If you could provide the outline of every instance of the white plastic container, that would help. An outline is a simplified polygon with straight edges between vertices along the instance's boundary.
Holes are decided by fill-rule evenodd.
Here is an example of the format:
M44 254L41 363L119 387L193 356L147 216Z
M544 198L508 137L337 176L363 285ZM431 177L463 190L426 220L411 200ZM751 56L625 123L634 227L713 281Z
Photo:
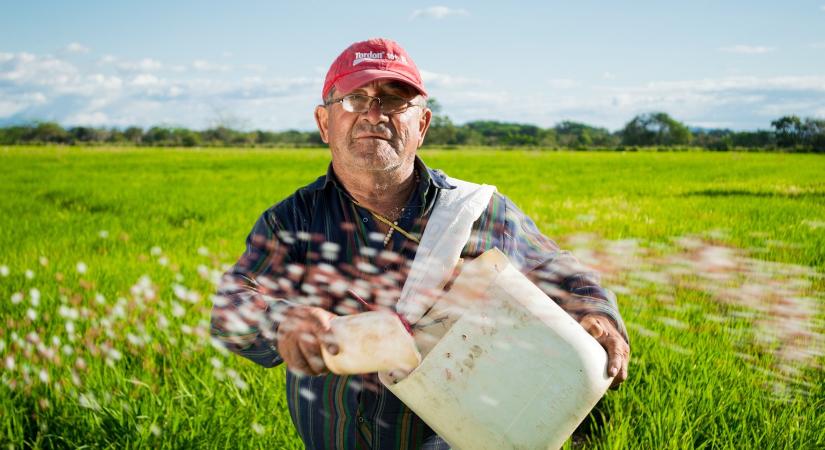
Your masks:
M408 373L420 364L421 358L413 339L397 316L390 311L371 311L352 315L337 317L331 320L330 325L333 342L337 344L339 351L335 356L326 351L326 346L321 346L322 356L327 367L332 372L341 375L371 373L383 371L396 371L400 373Z
M416 325L416 341L424 357L420 365L406 377L397 382L385 372L378 375L383 383L455 449L543 449L560 448L610 386L612 379L606 373L607 357L603 348L580 325L511 264L503 253L493 248L466 265L450 290Z

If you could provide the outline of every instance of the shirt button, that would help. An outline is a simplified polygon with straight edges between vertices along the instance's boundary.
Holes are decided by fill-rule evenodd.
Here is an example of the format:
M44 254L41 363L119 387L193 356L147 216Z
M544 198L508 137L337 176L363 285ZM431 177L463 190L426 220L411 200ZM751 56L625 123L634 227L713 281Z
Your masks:
M360 416L358 418L358 422L360 423L364 423L365 421L364 417Z
M369 219L366 217L365 216L362 220L364 221L362 222L366 222L364 223L368 222Z

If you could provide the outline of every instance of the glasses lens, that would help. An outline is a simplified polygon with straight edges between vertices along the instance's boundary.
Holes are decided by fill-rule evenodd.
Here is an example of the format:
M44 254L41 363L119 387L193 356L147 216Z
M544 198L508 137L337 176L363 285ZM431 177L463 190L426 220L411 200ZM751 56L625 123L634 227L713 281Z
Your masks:
M382 112L387 113L393 113L398 112L406 108L407 104L407 100L401 97L393 95L388 95L382 96L380 98Z
M373 97L361 94L351 94L343 97L342 101L342 105L346 111L356 113L363 113L368 111L372 103ZM393 95L387 95L378 97L382 113L389 114L400 112L406 109L408 105L408 101L401 97Z
M365 95L355 94L351 94L343 97L342 105L346 111L351 112L357 113L361 113L367 111L370 105L371 97Z

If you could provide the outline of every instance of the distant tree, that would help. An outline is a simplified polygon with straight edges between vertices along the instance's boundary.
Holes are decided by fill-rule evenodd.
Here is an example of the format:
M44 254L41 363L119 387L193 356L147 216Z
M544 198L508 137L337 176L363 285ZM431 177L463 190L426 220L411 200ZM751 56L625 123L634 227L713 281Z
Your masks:
M695 129L691 131L693 135L692 144L696 146L718 151L727 151L732 149L734 144L732 138L733 132L728 129Z
M320 132L316 131L313 131L308 133L307 142L309 145L317 146L321 146L325 145L322 139L321 140Z
M745 148L775 148L776 144L775 135L771 130L757 130L755 131L741 131L732 133L731 136L732 143L734 147Z
M111 144L124 144L129 142L126 139L122 130L115 128L111 128L105 131L107 132L105 142Z
M434 114L425 138L426 143L430 145L453 145L458 144L458 129L452 122L449 117L436 114Z
M21 126L13 126L0 128L0 145L7 145L24 144L30 142L31 126Z
M600 128L577 122L569 121L562 121L553 128L555 132L557 141L560 146L570 148L582 148L594 145L608 147L618 145L618 141L606 128Z
M296 130L287 130L287 131L280 133L280 144L286 144L292 146L298 146L306 144L306 133Z
M82 126L78 127L73 127L68 130L69 138L72 143L83 143L87 144L92 143L101 143L106 141L109 136L109 131L103 128L85 127Z
M141 127L129 127L125 130L124 130L123 134L126 140L134 144L140 144L142 140L143 136L143 131Z
M170 146L171 145L177 146L192 147L200 146L202 141L201 135L198 132L184 128L175 128L171 130Z
M483 138L483 145L508 146L535 146L539 145L540 139L543 130L535 125L492 121L474 121L466 124L465 126L478 132Z
M806 118L802 126L804 143L810 149L816 152L825 152L825 119Z
M202 137L204 142L210 145L219 146L227 145L238 139L236 138L239 132L227 127L220 126L218 127L208 129L202 132Z
M683 124L677 121L664 112L655 112L646 114L638 115L628 122L622 131L622 144L627 145L652 146L657 145L665 146L680 145L688 145L691 141L692 135L689 129Z
M433 113L430 125L424 142L428 145L455 145L461 143L459 137L458 128L447 115L442 115L443 108L440 102L434 97L427 98L427 106Z
M52 122L40 122L30 129L29 135L25 137L28 142L39 143L69 143L69 135L59 124Z
M542 129L539 135L539 141L538 143L541 147L554 148L558 146L557 134L556 130L551 128L552 129Z
M172 133L170 129L163 127L155 126L146 131L142 139L143 144L158 146L167 146L171 144Z
M427 101L427 107L432 111L434 115L440 114L442 111L442 106L439 101L435 98L434 97L430 97Z
M456 143L459 145L468 145L479 146L484 144L484 136L479 132L466 126L456 126Z
M800 118L794 115L784 116L771 122L771 126L773 126L775 130L776 143L780 147L795 147L803 143L803 124Z

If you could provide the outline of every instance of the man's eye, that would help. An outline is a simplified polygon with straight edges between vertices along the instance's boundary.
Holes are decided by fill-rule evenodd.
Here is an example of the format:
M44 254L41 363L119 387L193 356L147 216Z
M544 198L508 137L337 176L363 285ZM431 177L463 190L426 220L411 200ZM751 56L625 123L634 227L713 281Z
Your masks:
M393 106L397 107L406 104L406 100L400 97L392 95L392 96L381 97L381 103L389 107L389 106Z

